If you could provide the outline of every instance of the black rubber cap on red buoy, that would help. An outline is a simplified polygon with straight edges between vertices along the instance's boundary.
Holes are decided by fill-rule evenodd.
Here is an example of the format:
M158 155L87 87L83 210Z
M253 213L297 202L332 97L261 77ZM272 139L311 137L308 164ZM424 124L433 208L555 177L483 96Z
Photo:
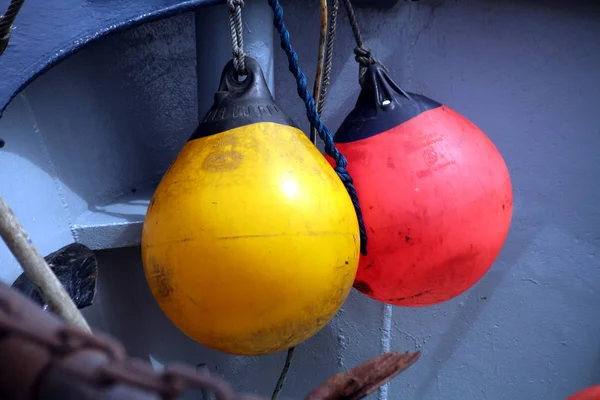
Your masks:
M361 80L361 91L354 109L347 116L339 128L334 138L334 143L346 143L368 138L397 126L419 115L424 112L441 106L441 104L425 96L405 91L398 86L390 76L384 66L378 63L368 65Z

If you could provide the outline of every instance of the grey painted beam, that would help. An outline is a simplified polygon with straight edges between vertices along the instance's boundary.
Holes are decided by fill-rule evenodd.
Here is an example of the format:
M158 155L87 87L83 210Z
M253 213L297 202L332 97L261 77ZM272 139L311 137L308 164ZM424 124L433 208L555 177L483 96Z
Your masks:
M15 22L13 32L7 48L0 58L0 70L3 76L0 82L0 117L12 99L32 81L52 67L90 43L109 34L128 29L135 25L189 11L200 6L215 4L220 0L129 0L117 2L74 1L58 0L53 1L41 0L27 0L22 8Z
M140 244L143 223L152 192L150 188L132 193L128 193L103 206L92 206L76 217L72 226L72 232L75 240L95 250L135 246ZM212 105L214 91L217 89L222 69L231 58L231 44L228 25L228 11L226 5L216 5L197 12L195 21L196 29L197 78L199 115L202 116ZM273 30L270 19L271 11L267 2L259 0L246 1L243 11L245 49L248 54L258 60L262 67L271 91L274 92Z

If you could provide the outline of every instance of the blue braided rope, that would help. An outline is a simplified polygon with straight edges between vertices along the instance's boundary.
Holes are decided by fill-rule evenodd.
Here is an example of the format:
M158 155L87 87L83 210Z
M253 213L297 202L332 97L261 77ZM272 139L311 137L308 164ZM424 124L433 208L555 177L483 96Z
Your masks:
M295 77L297 84L297 92L305 104L307 116L311 124L325 144L325 151L327 155L334 159L336 164L335 171L343 183L350 197L355 209L359 226L360 237L361 241L361 253L367 255L367 235L357 194L353 184L353 180L346 168L348 163L343 154L339 152L335 146L332 133L322 122L315 106L315 101L313 97L307 89L307 79L299 67L298 57L290 42L290 34L283 21L283 10L278 0L269 0L269 3L274 13L274 25L280 35L281 45L287 56L289 64L289 69Z

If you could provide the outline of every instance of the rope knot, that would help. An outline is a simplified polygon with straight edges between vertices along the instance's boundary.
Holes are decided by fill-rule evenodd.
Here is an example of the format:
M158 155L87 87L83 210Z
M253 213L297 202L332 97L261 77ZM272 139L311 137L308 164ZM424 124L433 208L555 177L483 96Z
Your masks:
M363 46L359 47L356 47L354 50L355 55L355 59L361 66L365 67L374 63L375 61L373 57L372 56L371 49L370 49Z
M236 47L232 49L233 56L237 58L245 56L245 53L242 48ZM234 60L237 61L239 60Z

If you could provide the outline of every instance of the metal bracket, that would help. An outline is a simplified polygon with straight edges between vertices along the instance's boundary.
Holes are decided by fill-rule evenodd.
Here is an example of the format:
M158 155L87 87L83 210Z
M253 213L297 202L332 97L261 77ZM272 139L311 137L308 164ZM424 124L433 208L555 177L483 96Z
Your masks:
M50 68L87 45L109 34L125 30L137 25L154 20L165 18L201 7L224 2L221 0L122 0L118 2L112 2L89 0L53 0L28 0L23 6L14 24L14 29L5 51L0 57L0 118L12 99L31 82Z

